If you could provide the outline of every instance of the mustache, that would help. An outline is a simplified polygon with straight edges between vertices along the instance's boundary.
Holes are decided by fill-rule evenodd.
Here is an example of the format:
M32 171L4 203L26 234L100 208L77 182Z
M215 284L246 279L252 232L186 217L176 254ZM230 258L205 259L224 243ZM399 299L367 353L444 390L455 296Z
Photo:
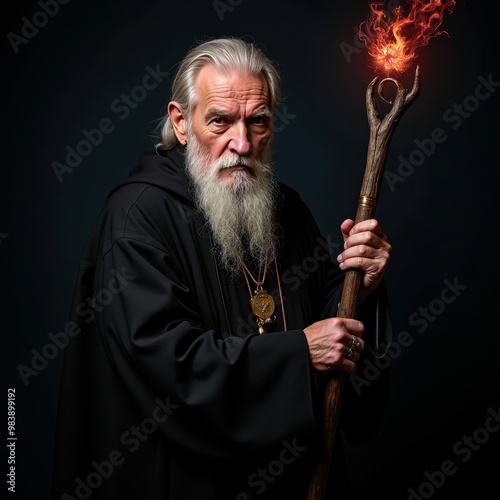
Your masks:
M259 166L260 162L252 158L248 157L241 156L233 153L224 156L218 159L215 163L216 170L220 170L234 167L243 166L248 168L252 170L256 170Z

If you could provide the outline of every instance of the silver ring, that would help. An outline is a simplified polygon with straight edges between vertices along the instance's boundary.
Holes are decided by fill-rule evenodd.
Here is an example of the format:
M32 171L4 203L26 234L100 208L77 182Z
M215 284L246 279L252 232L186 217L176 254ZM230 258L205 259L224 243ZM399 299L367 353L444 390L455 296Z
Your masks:
M352 357L354 355L354 351L351 345L351 348L349 348L349 351L345 357L348 359Z
M350 349L354 349L354 350L360 345L360 341L359 338L353 335L352 334L353 340L353 342L351 346L350 345Z

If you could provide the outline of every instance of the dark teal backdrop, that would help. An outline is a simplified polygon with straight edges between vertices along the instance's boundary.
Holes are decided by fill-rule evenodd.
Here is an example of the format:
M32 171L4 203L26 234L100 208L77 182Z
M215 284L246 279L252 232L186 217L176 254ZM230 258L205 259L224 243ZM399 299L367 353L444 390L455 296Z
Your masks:
M353 215L364 169L368 132L363 99L367 84L375 75L355 37L355 27L368 16L368 2L240 0L145 1L42 1L9 2L9 14L3 16L1 133L3 157L1 190L0 257L2 291L2 364L5 413L8 388L16 389L16 499L48 499L57 395L62 348L51 348L66 323L79 255L107 192L133 168L141 152L152 148L154 129L164 111L175 66L192 44L209 36L236 35L256 41L279 66L286 95L276 119L275 163L280 177L301 192L330 241L340 243L339 223ZM392 142L378 215L394 247L393 256L387 276L397 337L392 356L394 384L389 408L379 438L371 445L349 450L349 469L356 499L487 498L487 487L499 488L500 426L498 294L499 279L499 101L500 87L499 48L494 33L493 15L476 2L458 1L454 13L444 19L447 32L419 51L417 62L421 68L421 96L402 118ZM368 383L381 367L360 366L358 383ZM1 474L6 478L9 451L4 442ZM409 87L412 77L411 71L400 79Z

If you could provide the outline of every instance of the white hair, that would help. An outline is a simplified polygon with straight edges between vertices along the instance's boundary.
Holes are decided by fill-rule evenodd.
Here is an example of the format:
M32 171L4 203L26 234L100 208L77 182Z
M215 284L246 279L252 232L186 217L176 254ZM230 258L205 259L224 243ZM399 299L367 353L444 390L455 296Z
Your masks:
M179 104L189 124L191 119L191 114L197 99L195 88L196 79L201 69L208 64L212 64L219 70L228 73L232 71L240 70L255 76L263 75L267 83L269 92L269 105L272 111L279 103L281 95L279 74L273 64L261 50L253 44L236 38L223 38L204 42L190 50L181 63L172 85L172 93L171 100ZM161 142L157 143L155 148L170 149L176 146L178 142L171 122L167 112L158 127L161 132Z

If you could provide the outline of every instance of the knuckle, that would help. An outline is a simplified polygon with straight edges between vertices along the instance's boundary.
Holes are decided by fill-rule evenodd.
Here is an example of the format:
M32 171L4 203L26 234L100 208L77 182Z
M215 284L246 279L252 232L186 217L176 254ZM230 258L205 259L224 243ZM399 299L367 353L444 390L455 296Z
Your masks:
M378 241L378 237L372 232L371 231L367 233L367 239L366 237L367 243L374 245L372 244L374 244Z
M368 230L372 231L371 230L375 229L378 224L378 222L376 219L372 218L371 219L367 219L365 222L365 226Z
M331 337L332 341L331 343L331 347L333 347L336 345L334 344L341 343L344 339L344 332L340 329L336 329L333 333Z
M332 323L332 328L338 329L341 328L345 328L348 318L339 317L335 317L330 319Z
M339 351L334 351L331 356L331 361L333 362L329 363L335 365L333 366L337 366L344 360L343 353Z

